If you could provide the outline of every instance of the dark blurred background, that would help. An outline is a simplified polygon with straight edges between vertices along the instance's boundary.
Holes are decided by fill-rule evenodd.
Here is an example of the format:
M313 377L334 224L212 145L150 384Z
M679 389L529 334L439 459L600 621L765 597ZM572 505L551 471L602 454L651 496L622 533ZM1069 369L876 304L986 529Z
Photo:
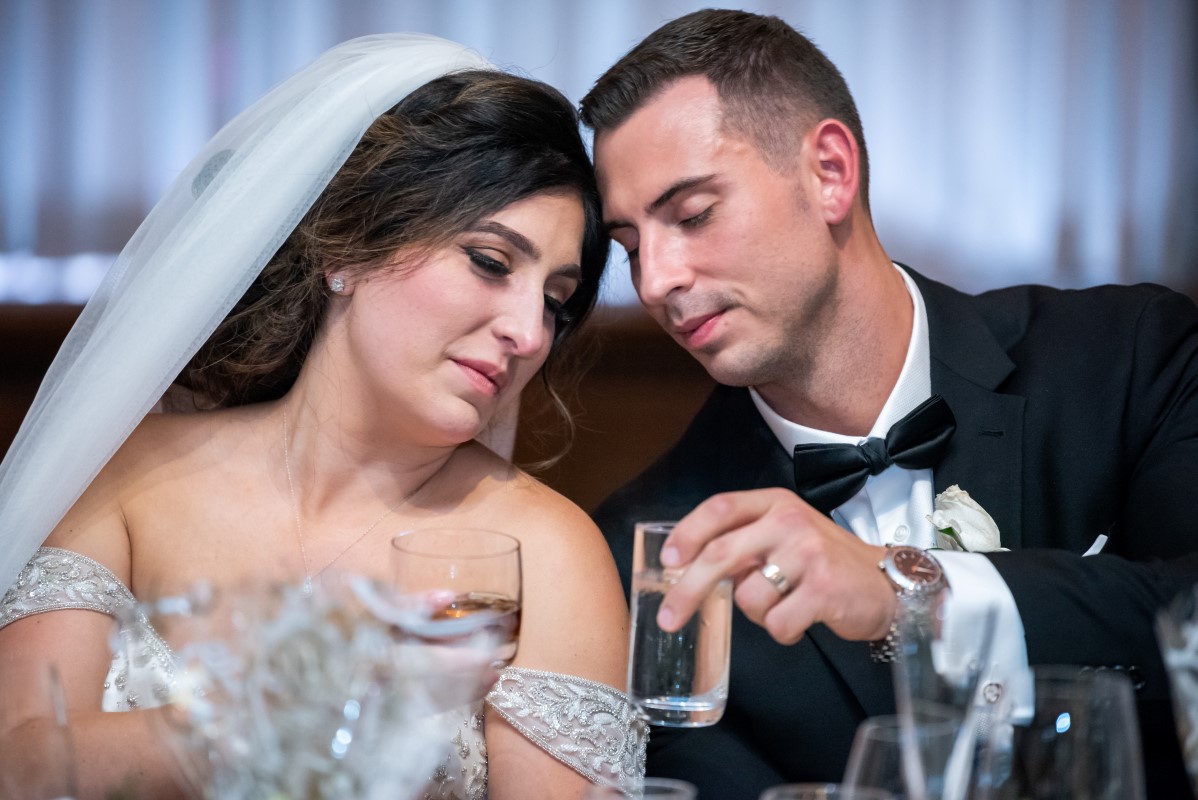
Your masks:
M1152 281L1198 295L1198 5L1188 0L779 0L736 4L745 9L779 15L814 39L842 69L859 103L871 157L871 204L880 235L891 256L968 291L1026 281L1071 286ZM174 177L217 128L277 82L338 41L368 33L409 30L439 34L472 45L499 66L551 82L576 102L605 68L660 23L711 2L622 0L588 3L547 0L0 0L0 452L6 449L60 340L120 248ZM622 253L615 253L597 322L589 329L592 365L577 394L579 428L573 449L542 478L588 508L677 437L711 384L702 371L636 308ZM560 449L530 397L517 446L517 461L532 462Z

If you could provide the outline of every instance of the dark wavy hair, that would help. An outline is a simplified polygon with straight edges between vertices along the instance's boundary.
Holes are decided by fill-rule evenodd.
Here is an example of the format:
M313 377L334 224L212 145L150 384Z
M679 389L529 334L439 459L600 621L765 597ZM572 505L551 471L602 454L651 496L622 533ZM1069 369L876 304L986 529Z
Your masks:
M724 125L732 132L748 138L769 165L782 172L796 155L801 137L823 118L836 118L846 125L857 140L860 156L860 194L865 212L869 213L868 189L869 167L864 133L856 105L841 72L814 43L779 18L735 10L705 9L672 20L653 32L601 76L581 102L581 119L597 135L620 125L674 80L694 75L705 76L719 91Z
M324 276L337 270L357 274L391 267L391 257L401 249L435 249L511 203L544 192L572 191L581 196L585 218L580 283L558 316L554 342L541 375L553 403L570 429L570 417L555 386L563 375L562 346L594 307L610 244L602 229L598 190L573 106L562 94L545 83L494 71L472 70L445 75L417 89L370 126L345 163L240 300L176 380L193 392L200 407L223 407L277 399L293 385L324 318L330 299Z

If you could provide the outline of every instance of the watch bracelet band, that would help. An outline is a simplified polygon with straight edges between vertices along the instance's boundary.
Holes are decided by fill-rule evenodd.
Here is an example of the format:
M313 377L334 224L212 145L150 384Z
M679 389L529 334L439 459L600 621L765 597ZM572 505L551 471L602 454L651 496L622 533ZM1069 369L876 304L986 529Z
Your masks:
M884 664L892 663L896 659L898 652L898 646L899 628L897 614L889 628L884 638L870 642L870 656L873 663Z
M900 635L900 620L905 618L908 630L914 628L923 629L930 624L936 597L932 596L906 594L899 592L899 606L884 637L870 642L870 657L876 663L892 663L898 656L901 648Z
M870 642L870 656L873 663L886 664L895 661L899 652L899 619L904 610L900 608L896 612L884 637ZM906 592L896 587L900 604L907 606L907 611L912 607L908 604L929 600L933 596L915 594ZM936 594L948 587L946 581L937 590ZM880 562L878 566L885 573L884 562ZM892 544L886 544L887 548L897 547Z

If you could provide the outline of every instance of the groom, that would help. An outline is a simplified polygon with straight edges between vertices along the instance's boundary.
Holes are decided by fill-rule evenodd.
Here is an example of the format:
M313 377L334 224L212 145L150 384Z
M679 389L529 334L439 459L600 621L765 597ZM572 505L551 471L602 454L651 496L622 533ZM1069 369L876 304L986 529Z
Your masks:
M679 18L653 33L600 78L582 103L583 120L595 130L595 155L608 231L629 255L634 284L647 310L720 384L676 446L595 512L627 582L634 520L684 518L671 539L673 561L689 570L664 601L659 620L667 629L682 626L704 594L726 575L737 579L731 683L727 712L718 726L682 732L654 731L648 772L692 779L706 798L754 798L771 783L839 780L856 726L864 717L894 712L891 674L883 659L901 594L943 591L950 628L998 607L998 646L984 685L986 701L1017 716L1030 713L1030 665L1056 663L1122 670L1135 685L1151 797L1181 797L1187 792L1165 675L1152 629L1153 614L1198 577L1198 311L1188 299L1156 286L1106 287L1070 292L1028 285L968 296L892 261L875 234L869 210L867 146L855 105L841 74L812 43L776 18L710 9ZM934 495L959 485L994 518L1005 553L967 537L972 552L922 552L943 543L930 521Z

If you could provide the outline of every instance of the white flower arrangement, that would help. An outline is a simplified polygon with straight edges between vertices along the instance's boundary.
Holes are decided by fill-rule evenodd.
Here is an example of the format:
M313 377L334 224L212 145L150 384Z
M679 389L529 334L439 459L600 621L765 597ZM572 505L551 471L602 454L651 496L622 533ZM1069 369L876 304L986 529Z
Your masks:
M961 489L956 485L952 485L935 497L933 513L927 517L937 530L937 545L940 549L980 553L1005 551L1000 542L1000 534L997 524L984 508L970 497L967 491Z
M130 608L113 643L134 657L145 649L139 619L152 623L155 631L177 630L191 634L172 654L174 670L164 732L195 796L225 800L328 798L375 800L414 796L428 781L448 739L435 724L440 712L469 705L489 675L497 642L491 632L439 627L422 600L398 596L362 577L347 575L325 581L312 595L299 586L266 584L188 598L171 598ZM450 640L444 647L428 644Z

